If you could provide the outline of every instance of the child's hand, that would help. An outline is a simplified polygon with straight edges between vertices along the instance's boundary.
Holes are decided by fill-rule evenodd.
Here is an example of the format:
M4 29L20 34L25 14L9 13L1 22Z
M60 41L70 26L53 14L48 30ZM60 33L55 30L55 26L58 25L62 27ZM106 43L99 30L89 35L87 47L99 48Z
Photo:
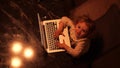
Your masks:
M66 36L63 34L64 33L58 30L57 29L54 33L54 38L59 38L59 34L60 35Z
M54 33L54 38L58 38L61 32L58 30L57 29Z
M64 40L63 39L63 43L57 42L56 43L57 46L61 48L64 48L66 45Z
M58 30L57 29L54 33L54 37L56 38L60 37L58 36L61 35L66 36L63 34L64 33Z
M61 35L65 36L63 35L64 23L60 22L59 25L60 29L59 27L54 33L54 37L57 38L58 38L60 34Z

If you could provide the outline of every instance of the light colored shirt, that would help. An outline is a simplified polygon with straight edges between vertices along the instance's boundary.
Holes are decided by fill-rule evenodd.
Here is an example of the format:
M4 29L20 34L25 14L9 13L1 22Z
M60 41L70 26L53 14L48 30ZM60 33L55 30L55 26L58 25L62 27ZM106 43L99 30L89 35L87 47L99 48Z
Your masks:
M75 34L75 28L74 24L70 18L64 16L64 17L61 18L61 23L64 23L65 27L67 26L71 28L69 30L71 42L71 48L68 48L67 51L68 53L75 57L78 56L79 56L87 52L89 48L90 44L90 41L86 38L77 38ZM72 48L73 47L75 48Z

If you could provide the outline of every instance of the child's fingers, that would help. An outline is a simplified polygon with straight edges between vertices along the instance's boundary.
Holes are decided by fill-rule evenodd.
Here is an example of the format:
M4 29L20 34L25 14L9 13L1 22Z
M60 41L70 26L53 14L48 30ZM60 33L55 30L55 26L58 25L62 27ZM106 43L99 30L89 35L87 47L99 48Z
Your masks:
M64 45L65 44L65 40L63 40Z
M60 43L58 42L56 42L55 45L60 45Z
M63 35L64 37L66 36L62 33L64 32L61 32L60 35Z
M53 34L54 38L58 38L58 34L56 32Z

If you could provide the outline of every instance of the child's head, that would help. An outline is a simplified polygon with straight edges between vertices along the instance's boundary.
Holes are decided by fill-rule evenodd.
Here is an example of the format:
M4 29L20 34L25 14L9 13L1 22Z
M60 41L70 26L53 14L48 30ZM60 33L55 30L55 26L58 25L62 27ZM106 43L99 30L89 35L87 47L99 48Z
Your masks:
M89 17L85 16L80 16L82 17L78 17L75 21L75 26L76 34L78 38L85 38L86 36L88 39L93 32L95 28L93 27L95 27L93 22Z

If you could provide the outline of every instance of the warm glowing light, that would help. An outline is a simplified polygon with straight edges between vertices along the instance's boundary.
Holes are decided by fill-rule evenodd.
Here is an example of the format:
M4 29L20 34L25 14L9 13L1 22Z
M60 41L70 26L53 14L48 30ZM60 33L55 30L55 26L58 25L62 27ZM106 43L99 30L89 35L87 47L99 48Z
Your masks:
M11 62L11 66L14 67L20 67L21 65L21 60L17 57L13 57L15 58L12 58Z
M19 42L14 42L13 44L12 51L15 53L20 53L22 49L22 44Z
M25 48L24 55L26 58L30 58L33 57L33 50L31 48L27 48L26 50Z

